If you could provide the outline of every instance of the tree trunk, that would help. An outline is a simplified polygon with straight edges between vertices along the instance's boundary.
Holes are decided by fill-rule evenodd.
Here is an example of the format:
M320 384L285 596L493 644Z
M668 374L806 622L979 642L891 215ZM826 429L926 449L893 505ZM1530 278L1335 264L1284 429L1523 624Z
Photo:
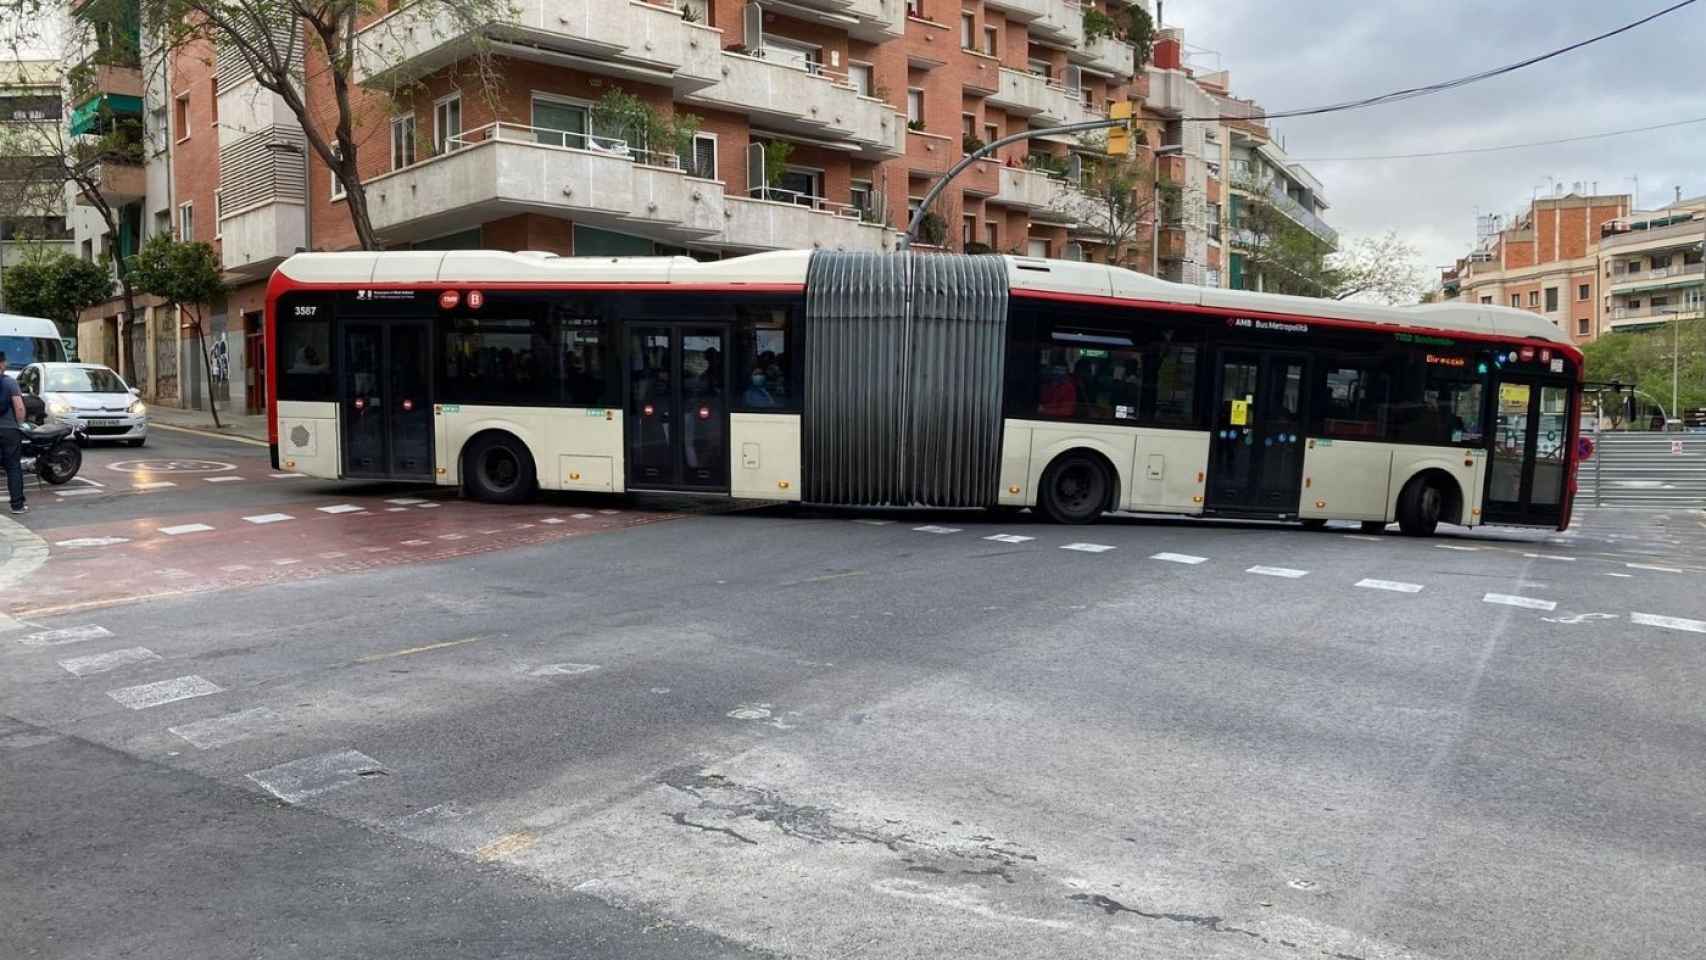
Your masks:
M210 350L208 343L208 331L204 331L199 311L193 314L195 318L195 326L201 346L201 352L204 362L204 370L206 377L208 406L216 429L221 428L214 391L214 381Z

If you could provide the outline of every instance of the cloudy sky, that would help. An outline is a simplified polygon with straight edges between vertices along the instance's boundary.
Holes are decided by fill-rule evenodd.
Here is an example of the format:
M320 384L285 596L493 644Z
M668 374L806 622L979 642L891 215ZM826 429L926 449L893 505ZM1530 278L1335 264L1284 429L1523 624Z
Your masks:
M1632 193L1637 175L1644 206L1663 205L1680 185L1685 197L1706 194L1706 123L1586 142L1471 156L1395 161L1327 162L1316 158L1404 154L1545 140L1706 117L1706 0L1636 30L1506 76L1409 102L1274 124L1291 156L1303 159L1326 187L1330 222L1347 238L1395 229L1419 249L1428 266L1446 265L1473 245L1476 213L1509 213L1525 207L1536 187L1544 194L1555 180L1607 193ZM1183 28L1195 68L1231 70L1234 94L1256 99L1270 112L1319 105L1448 79L1520 60L1612 29L1668 6L1675 0L1512 0L1504 4L1441 0L1165 0L1165 24Z

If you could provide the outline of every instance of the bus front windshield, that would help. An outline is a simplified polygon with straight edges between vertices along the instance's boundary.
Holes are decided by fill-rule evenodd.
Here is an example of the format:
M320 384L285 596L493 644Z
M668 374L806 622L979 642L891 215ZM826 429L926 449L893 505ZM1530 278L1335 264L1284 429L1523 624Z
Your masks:
M10 335L0 336L0 353L4 353L9 369L15 371L31 363L61 361L65 358L62 344L58 339Z

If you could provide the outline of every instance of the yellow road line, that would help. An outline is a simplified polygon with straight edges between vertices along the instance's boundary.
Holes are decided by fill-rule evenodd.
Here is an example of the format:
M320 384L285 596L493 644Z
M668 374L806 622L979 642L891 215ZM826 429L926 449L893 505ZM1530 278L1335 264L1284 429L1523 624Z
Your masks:
M440 642L396 651L357 658L353 663L362 664L398 657L468 644L478 641L482 637L472 637L464 639Z
M481 861L491 861L519 854L534 845L538 838L534 833L522 831L505 835L477 849L474 853L475 859Z
M212 431L165 424L152 421L148 425L150 429L160 429L185 433L199 436L264 447L270 446L267 442L253 439L248 437L226 434Z
M11 611L12 617L36 617L67 613L160 599L190 595L207 591L203 589L167 591L142 595L109 598L47 607L31 608Z

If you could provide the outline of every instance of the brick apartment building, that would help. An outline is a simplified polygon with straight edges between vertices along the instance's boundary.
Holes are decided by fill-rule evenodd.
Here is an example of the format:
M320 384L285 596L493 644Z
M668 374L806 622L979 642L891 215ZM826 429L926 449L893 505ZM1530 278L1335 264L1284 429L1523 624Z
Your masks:
M932 182L974 146L1026 129L1104 118L1113 102L1139 106L1138 161L1197 201L1166 212L1123 255L1176 281L1226 285L1230 258L1221 248L1229 188L1222 181L1239 144L1279 157L1268 169L1290 175L1277 189L1299 197L1300 168L1282 162L1251 102L1233 99L1225 73L1198 75L1183 63L1183 38L1177 30L1158 31L1151 64L1140 67L1132 44L1119 37L1133 0L525 0L506 23L492 24L474 35L429 18L428 7L396 6L361 29L355 79L361 138L357 157L377 240L386 248L542 250L564 255L688 254L702 259L797 247L888 250ZM144 134L163 143L168 176L138 199L142 237L161 230L215 244L231 288L225 304L211 305L210 334L224 365L211 391L258 411L262 296L269 272L297 249L345 250L357 244L343 199L329 170L310 154L296 118L250 77L231 50L185 51L171 63L165 89L145 91ZM1104 239L1085 223L1088 203L1076 177L1101 147L1078 137L1049 137L1007 146L958 178L935 209L944 248L1105 260ZM101 348L135 339L140 349L84 353L140 375L145 393L166 401L199 404L201 393L197 331L175 329L152 314L123 325L114 304L90 311L85 323ZM658 118L692 114L699 122L690 146L678 154L597 129L595 104L615 90L638 100ZM335 116L329 75L311 56L303 65L311 108L328 127ZM1321 203L1295 204L1299 218L1315 218ZM165 375L174 343L182 382ZM471 54L477 40L491 60Z

